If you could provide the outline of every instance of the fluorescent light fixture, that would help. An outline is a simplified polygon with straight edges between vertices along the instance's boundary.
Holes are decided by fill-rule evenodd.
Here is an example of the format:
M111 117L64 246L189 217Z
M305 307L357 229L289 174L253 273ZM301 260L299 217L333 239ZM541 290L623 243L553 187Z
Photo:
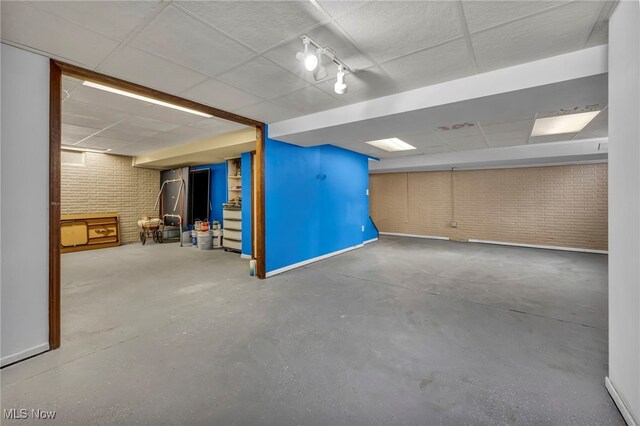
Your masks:
M598 115L600 111L588 112L563 115L536 119L531 134L532 137L571 133L575 133L579 132L594 118Z
M397 138L388 138L390 139L385 139L366 142L366 143L386 151L390 152L410 150L416 149L415 147Z
M150 103L174 109L184 112L193 114L208 118L214 117L212 115L195 110L176 105L166 102L144 96L96 83L84 80L83 85L89 87L128 97Z
M111 149L100 149L86 148L70 145L63 145L62 144L61 149L67 151L87 152L102 153L106 153L111 151Z

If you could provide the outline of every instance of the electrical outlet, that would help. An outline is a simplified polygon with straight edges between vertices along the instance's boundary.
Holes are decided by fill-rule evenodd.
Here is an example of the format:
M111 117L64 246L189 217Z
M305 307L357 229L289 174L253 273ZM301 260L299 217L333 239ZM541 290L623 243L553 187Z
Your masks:
M452 221L451 223L451 227L453 228L457 228L457 223L456 221Z
M365 230L365 226L363 225L361 227L363 233Z

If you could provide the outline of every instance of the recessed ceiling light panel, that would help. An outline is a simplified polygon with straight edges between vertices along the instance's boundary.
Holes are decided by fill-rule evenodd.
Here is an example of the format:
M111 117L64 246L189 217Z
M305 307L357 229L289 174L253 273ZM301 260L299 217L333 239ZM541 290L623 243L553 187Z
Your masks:
M580 132L592 119L600 113L600 111L591 111L593 112L588 112L555 116L536 119L531 133L531 137L573 133Z
M366 142L366 143L376 147L383 150L390 152L403 151L416 149L415 147L397 138L388 138L390 139L385 139Z

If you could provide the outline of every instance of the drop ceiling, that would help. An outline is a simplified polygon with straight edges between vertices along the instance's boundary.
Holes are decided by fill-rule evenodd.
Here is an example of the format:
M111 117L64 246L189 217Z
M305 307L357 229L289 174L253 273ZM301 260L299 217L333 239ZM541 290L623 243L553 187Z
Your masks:
M82 81L64 75L63 81L62 126L62 144L94 149L109 149L111 154L135 156L218 136L247 128L247 126L216 118L204 118L200 116L180 111L82 85Z
M91 69L269 123L376 98L420 87L607 43L606 19L613 3L609 1L453 1L436 2L415 1L229 1L203 2L148 1L104 2L83 1L59 2L2 1L2 41ZM344 96L333 93L335 70L318 83L302 70L294 55L301 45L300 34L307 34L324 45L333 48L355 73L347 76L349 91ZM519 138L531 117L515 117L513 132ZM204 125L183 117L174 124L197 129ZM462 146L466 144L462 136L455 141L446 135L435 135L447 140L447 145ZM506 143L500 137L488 136L486 145ZM474 130L489 128L500 123L486 122L476 126ZM147 119L163 121L162 113L155 113ZM194 132L175 128L162 133ZM443 145L435 145L440 139L429 142L434 150ZM165 135L156 137L158 142L172 138ZM83 101L71 99L70 105Z

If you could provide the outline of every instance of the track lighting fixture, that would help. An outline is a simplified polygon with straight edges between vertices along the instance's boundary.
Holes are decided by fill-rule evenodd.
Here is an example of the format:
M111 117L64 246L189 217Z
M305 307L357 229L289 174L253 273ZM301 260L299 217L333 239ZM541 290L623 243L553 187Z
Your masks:
M327 70L322 64L323 57L327 57L332 62L338 66L337 81L335 84L334 89L337 94L343 94L347 92L347 86L345 82L345 72L350 70L341 60L336 57L335 52L327 47L323 47L305 35L301 36L303 44L303 50L296 53L296 58L303 63L306 70L312 72L315 80L318 81L326 78L328 74Z
M307 71L314 71L318 66L319 62L320 52L313 47L310 47L311 39L303 37L303 50L296 53L296 58L303 63Z
M347 86L345 82L345 74L343 70L343 66L339 64L337 76L337 80L334 86L334 90L336 94L343 94L347 92Z

